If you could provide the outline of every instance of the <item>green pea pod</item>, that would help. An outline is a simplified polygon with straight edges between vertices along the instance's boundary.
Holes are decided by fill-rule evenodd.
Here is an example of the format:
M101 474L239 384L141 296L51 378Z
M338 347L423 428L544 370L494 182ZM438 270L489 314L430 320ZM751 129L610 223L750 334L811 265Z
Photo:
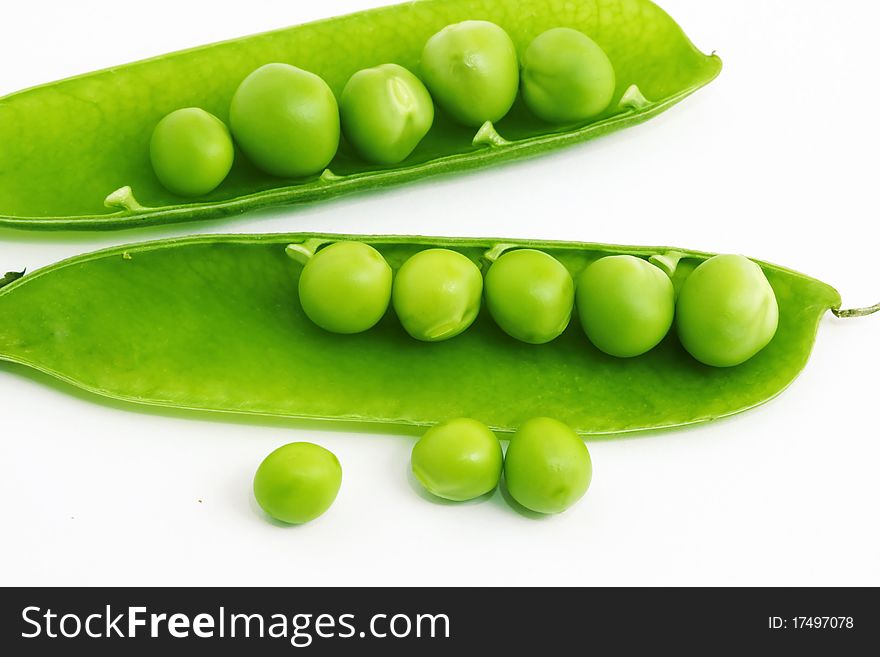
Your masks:
M648 0L420 0L187 50L22 91L0 99L0 225L33 229L108 229L191 220L239 213L259 207L318 200L357 190L378 188L435 174L465 170L548 151L634 125L660 113L712 80L720 72L721 60L698 52L674 20ZM149 164L150 133L164 115L181 107L201 107L228 123L229 103L238 84L257 67L270 62L290 63L323 76L338 98L349 77L360 69L392 61L418 72L420 53L427 39L445 25L467 19L493 20L507 30L521 55L534 36L552 27L571 27L587 33L604 49L615 67L617 84L610 108L589 123L561 127L543 123L528 113L520 101L496 127L486 124L476 134L438 114L434 126L412 155L398 165L387 167L366 163L344 143L323 175L299 179L279 179L259 171L238 152L230 176L215 190L195 200L178 197L163 188Z
M735 414L769 400L785 388L806 364L821 316L829 309L839 312L840 295L827 284L774 265L760 262L779 300L779 329L769 345L746 363L726 369L701 365L684 351L673 332L649 353L628 360L608 356L593 347L575 320L558 339L543 345L523 344L499 330L484 306L474 324L454 339L427 343L409 337L391 311L372 329L352 336L325 332L306 318L296 297L302 263L322 244L347 239L363 240L381 252L395 272L414 252L433 247L453 248L484 268L507 248L529 247L543 250L561 261L575 277L597 258L617 253L646 257L669 273L677 287L708 254L693 251L577 243L385 236L351 236L308 234L267 235L190 237L125 246L76 257L19 278L0 290L0 359L25 365L101 396L159 406L294 418L328 419L399 425L428 425L458 417L472 417L498 430L511 431L533 416L553 416L584 434L612 434L687 425Z

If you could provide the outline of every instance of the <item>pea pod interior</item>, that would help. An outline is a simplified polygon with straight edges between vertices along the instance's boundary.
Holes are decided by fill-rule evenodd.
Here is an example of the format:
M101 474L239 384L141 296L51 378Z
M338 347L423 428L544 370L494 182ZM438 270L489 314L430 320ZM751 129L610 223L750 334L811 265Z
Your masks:
M740 412L773 398L795 378L808 359L820 317L840 302L838 293L826 284L778 266L761 263L779 301L779 329L770 344L745 364L730 368L714 368L699 364L684 351L673 333L646 355L626 360L608 356L593 348L574 318L568 329L552 343L531 346L509 337L495 325L483 307L475 323L457 338L429 344L409 338L391 311L373 329L353 336L327 333L305 318L296 295L301 265L284 253L287 244L357 238L379 249L394 270L417 251L435 246L455 249L479 263L499 240L291 234L191 237L115 248L74 258L19 278L0 290L0 359L27 365L99 395L160 406L291 417L347 420L426 426L458 416L472 417L500 430L514 430L531 416L544 415L561 419L583 434L610 434L691 424ZM556 257L575 275L600 256L624 253L678 263L672 280L678 285L709 254L674 249L504 239L507 246L538 248Z
M22 91L0 99L0 224L23 228L114 228L218 216L268 205L320 199L360 189L380 187L439 173L456 171L534 154L597 136L653 117L713 79L721 69L720 59L700 53L670 16L647 0L419 0L179 52ZM619 82L609 109L590 123L559 128L541 122L528 113L519 100L508 115L474 142L474 130L454 125L439 112L431 132L401 165L384 168L364 162L345 142L323 175L298 180L274 178L257 170L239 151L231 174L215 191L194 201L175 196L162 187L149 164L148 146L151 132L163 115L183 107L198 106L228 122L229 103L238 84L257 67L275 61L290 63L323 76L338 97L348 78L359 69L393 61L417 72L421 50L426 40L445 25L467 19L495 21L510 33L520 55L534 36L552 27L572 27L590 35L609 54Z

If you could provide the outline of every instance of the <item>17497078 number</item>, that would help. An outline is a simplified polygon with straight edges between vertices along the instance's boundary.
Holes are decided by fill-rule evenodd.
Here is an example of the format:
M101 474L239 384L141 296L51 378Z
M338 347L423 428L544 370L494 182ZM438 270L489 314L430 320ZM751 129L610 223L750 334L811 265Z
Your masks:
M854 629L854 618L851 616L796 616L785 618L778 616L770 616L768 619L768 628L776 630L785 629Z

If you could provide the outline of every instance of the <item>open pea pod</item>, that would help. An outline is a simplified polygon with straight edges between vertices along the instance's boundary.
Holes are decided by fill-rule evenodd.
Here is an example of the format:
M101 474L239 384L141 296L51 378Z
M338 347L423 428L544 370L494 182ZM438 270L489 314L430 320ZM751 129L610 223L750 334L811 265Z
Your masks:
M565 421L582 434L610 434L687 425L734 414L765 402L783 390L806 365L821 316L831 308L839 315L840 295L829 285L775 265L760 262L777 296L780 313L778 331L769 345L746 363L728 369L701 365L682 349L673 331L658 347L639 357L620 360L594 349L575 319L565 332L550 344L530 345L511 339L496 326L484 308L471 328L446 342L426 343L408 337L391 310L374 329L355 335L330 334L308 321L299 304L297 289L301 257L322 244L343 239L361 239L380 251L395 271L415 252L430 247L454 248L482 266L505 249L532 246L558 258L574 276L594 260L613 253L647 257L667 271L677 287L708 254L687 250L578 243L411 237L290 234L285 235L206 236L150 242L82 255L21 277L14 274L0 292L0 359L29 366L99 395L151 405L261 415L407 425L428 425L458 416L471 416L499 430L513 430L528 418L543 414Z
M544 152L633 125L658 114L712 80L721 71L720 59L700 53L668 14L646 0L420 0L196 48L69 79L15 93L0 100L0 225L36 229L86 229L130 227L227 215L265 206L317 200L359 190L382 187L435 174L464 170ZM606 51L616 70L617 86L610 108L591 123L559 127L537 121L519 102L497 126L486 125L478 132L452 124L442 113L415 152L400 165L385 168L363 162L345 142L324 174L306 179L281 179L259 172L239 151L229 177L213 192L194 201L175 196L161 186L148 161L151 130L166 113L182 107L199 106L227 121L230 101L240 81L259 66L274 61L290 63L323 76L338 97L348 78L359 69L393 61L418 72L420 52L427 39L445 25L467 19L485 19L505 27L521 53L534 36L552 27L567 26L586 32Z

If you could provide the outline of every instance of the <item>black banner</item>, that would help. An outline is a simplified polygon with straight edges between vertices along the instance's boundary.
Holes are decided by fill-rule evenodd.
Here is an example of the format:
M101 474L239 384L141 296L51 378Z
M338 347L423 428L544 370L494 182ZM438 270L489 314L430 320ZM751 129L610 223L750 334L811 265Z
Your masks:
M677 654L713 654L719 649L799 649L802 653L825 650L840 654L877 642L879 608L875 589L427 589L23 589L3 589L0 645L6 655L59 654L67 650L85 650L91 655L153 654L186 655L205 650L266 655L298 654L333 655L380 651L392 655L447 655L456 650L491 646L494 653L522 654L526 651L594 651L600 646L613 646L613 655L638 650L673 650Z

